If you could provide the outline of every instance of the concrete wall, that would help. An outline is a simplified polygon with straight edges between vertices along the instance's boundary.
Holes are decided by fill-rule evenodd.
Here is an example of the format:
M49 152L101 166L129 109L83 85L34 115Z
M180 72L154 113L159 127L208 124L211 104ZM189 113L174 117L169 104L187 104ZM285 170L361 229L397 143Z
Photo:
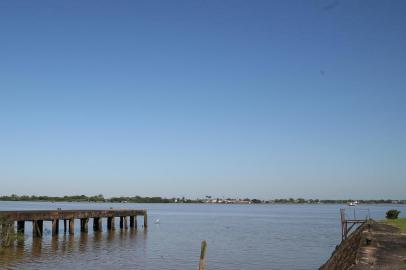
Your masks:
M332 254L330 258L325 264L320 267L320 270L346 270L355 264L356 260L357 252L361 244L362 235L363 229L364 231L366 225L362 225L355 230L348 238L340 243L340 244Z

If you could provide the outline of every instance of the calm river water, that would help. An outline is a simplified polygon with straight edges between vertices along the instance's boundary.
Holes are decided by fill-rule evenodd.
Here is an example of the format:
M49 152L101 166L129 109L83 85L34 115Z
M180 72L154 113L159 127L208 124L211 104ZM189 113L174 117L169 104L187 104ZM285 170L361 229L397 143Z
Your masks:
M117 223L115 232L106 231L106 220L103 220L103 232L93 232L90 220L88 234L80 234L79 222L75 222L76 231L74 236L64 235L62 223L60 227L61 231L58 237L52 237L50 233L50 222L44 222L44 238L32 240L31 233L31 223L26 223L25 241L18 244L0 255L0 269L161 269L197 269L200 252L201 240L206 239L208 244L206 266L207 270L246 269L317 269L330 255L340 240L340 226L339 209L346 206L338 205L219 205L197 204L145 204L69 203L15 202L0 202L0 210L57 209L96 209L125 208L148 209L149 227L145 230L139 226L137 231L121 231ZM402 217L406 212L406 205L359 205L357 209L369 208L372 217L378 219L383 218L386 211L391 208L396 208L402 211ZM142 216L137 224L142 224ZM154 223L159 218L159 224Z

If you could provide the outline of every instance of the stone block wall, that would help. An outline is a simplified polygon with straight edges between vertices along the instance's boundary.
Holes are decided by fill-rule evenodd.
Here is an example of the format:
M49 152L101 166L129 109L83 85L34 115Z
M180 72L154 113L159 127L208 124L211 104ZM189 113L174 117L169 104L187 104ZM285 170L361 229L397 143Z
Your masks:
M353 266L356 262L356 258L359 247L360 248L362 236L362 233L365 229L366 223L357 228L354 232L350 234L350 236L339 244L328 261L320 267L320 270L346 270Z

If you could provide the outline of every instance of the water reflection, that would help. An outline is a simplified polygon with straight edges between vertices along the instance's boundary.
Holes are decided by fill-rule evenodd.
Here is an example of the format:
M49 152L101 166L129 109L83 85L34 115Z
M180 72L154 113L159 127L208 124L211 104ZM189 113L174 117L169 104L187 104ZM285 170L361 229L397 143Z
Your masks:
M66 234L61 234L52 236L48 234L41 238L33 238L31 234L25 234L25 236L14 243L9 247L1 250L0 257L0 268L13 269L25 269L24 266L30 263L58 260L70 260L76 256L81 256L85 255L89 256L106 248L110 248L116 245L127 245L134 242L138 233L136 229L121 229L117 230L108 230L104 232L97 231L85 233L78 233L74 235ZM38 269L44 269L45 265L42 264ZM146 236L147 233L145 229L142 235Z
M86 233L82 233L80 234L79 243L79 251L81 252L85 252L87 248L88 240L88 234Z
M57 235L55 237L54 235L51 239L51 252L52 250L51 254L53 255L56 255L56 251L58 250L59 244L59 239Z
M33 239L31 247L31 254L33 257L37 257L41 256L42 244L42 238L36 238L34 239Z

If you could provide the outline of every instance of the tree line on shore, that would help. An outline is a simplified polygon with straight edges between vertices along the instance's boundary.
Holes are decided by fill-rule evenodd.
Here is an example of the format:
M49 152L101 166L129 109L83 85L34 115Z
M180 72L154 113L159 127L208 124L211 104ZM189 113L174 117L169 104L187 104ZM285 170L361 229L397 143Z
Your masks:
M13 195L8 195L0 196L0 201L36 201L59 202L111 202L115 203L117 202L146 203L170 203L178 201L186 203L195 202L191 200L183 198L182 199L172 198L171 199L159 197L146 197L136 196L130 197L126 196L118 197L105 198L102 194L92 196L80 195L51 196L21 195L11 194Z
M126 196L106 198L101 194L92 196L81 195L63 196L52 196L20 195L13 194L9 195L0 196L0 201L38 201L61 202L111 202L116 203L120 202L139 203L227 203L237 203L264 204L268 203L285 204L344 204L354 201L351 199L339 199L341 200L326 199L322 200L316 199L293 198L268 200L251 199L247 198L243 199L235 199L229 198L225 199L215 198L214 199L207 195L205 199L186 199L185 197L179 198L146 197L136 196ZM406 204L406 200L378 199L380 200L358 200L358 203L363 204L381 204L386 203Z

